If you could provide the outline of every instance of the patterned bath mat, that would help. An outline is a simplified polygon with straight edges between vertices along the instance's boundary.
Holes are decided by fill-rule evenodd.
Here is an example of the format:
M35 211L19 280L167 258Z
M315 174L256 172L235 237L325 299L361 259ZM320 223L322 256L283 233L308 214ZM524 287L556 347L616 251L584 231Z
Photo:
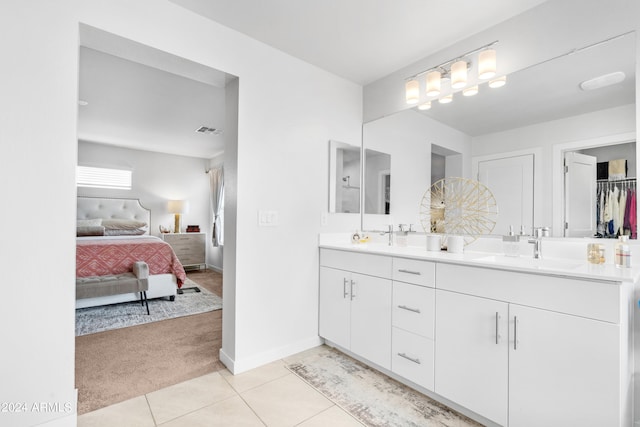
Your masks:
M186 292L176 295L175 302L164 298L149 300L150 315L146 315L146 309L137 302L133 302L103 306L78 309L76 311L76 336L84 335L147 323L217 310L222 308L222 298L210 292L201 286L201 292ZM198 286L188 277L185 282L184 287Z
M336 350L323 346L320 350L311 352L300 359L286 365L289 369L364 424L368 426L428 427L476 427L481 425L461 414L361 363Z

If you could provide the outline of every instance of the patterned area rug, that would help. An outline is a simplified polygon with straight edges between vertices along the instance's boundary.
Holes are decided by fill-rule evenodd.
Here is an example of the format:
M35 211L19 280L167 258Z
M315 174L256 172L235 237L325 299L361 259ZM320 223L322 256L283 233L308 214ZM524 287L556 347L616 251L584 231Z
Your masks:
M84 335L153 322L222 309L222 298L210 292L201 286L201 293L190 291L176 295L175 301L170 301L162 298L149 300L150 315L146 315L146 309L137 302L132 302L80 309L76 309L76 336ZM198 285L187 277L184 284L185 288Z
M307 382L367 426L429 427L476 427L481 425L461 414L361 363L328 346L287 365L288 369Z

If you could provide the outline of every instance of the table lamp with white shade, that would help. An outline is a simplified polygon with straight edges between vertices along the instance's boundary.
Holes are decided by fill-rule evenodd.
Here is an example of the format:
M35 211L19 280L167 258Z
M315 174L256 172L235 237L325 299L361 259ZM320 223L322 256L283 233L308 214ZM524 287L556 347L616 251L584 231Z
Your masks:
M187 213L189 206L188 201L182 200L170 200L168 203L168 209L169 213L174 213L175 217L174 233L180 233L181 227L181 215Z

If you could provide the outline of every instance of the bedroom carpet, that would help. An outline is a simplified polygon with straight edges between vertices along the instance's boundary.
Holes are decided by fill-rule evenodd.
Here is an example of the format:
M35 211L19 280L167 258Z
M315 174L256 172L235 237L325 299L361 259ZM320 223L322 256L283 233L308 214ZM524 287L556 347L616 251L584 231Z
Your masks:
M413 427L427 426L440 427L477 427L482 425L449 408L332 348L324 346L302 354L287 364L287 368L304 380L353 416L366 426Z
M174 318L217 310L222 308L222 298L203 287L200 293L189 291L176 295L175 302L164 298L148 300L150 314L146 314L146 309L138 302L134 302L86 308L76 310L76 336L84 335ZM187 288L198 285L188 277L183 287Z
M222 309L209 312L76 337L76 386L78 390L78 413L82 414L225 368L217 357L222 339ZM212 293L222 296L222 275L212 270L187 272L189 278Z

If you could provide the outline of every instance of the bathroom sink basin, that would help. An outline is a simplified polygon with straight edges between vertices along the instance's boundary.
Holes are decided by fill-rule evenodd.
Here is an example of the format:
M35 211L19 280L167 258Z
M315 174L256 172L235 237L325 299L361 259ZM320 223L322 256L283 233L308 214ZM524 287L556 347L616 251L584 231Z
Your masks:
M559 270L569 270L577 268L582 264L572 260L554 259L537 259L526 257L510 257L502 255L491 255L474 259L473 261L504 266L508 266L524 268L546 269Z

